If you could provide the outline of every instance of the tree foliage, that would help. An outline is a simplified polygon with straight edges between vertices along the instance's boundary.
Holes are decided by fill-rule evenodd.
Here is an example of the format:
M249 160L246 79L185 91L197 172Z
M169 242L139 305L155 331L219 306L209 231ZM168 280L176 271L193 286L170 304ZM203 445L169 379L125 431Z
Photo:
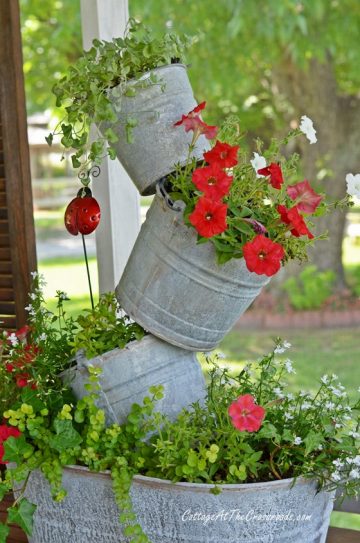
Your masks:
M51 92L52 85L63 75L69 64L75 61L82 51L81 33L80 0L20 0L25 82L28 113L41 112L55 107L55 99Z

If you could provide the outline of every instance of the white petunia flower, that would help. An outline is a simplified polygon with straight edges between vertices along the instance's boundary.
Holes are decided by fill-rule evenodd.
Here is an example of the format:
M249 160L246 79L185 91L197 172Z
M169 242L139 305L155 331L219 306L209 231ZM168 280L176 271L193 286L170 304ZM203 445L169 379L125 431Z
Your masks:
M296 372L293 367L292 365L292 361L289 359L287 359L284 364L287 372L290 374L293 373L295 374Z
M299 125L300 130L305 134L311 145L312 144L317 142L316 131L313 125L313 121L308 117L304 114L301 118L300 127Z
M360 174L352 174L350 173L346 175L347 191L347 193L352 196L357 196L355 197L360 198Z
M356 479L360 478L360 472L359 470L354 468L350 471L349 475L351 479Z
M302 438L297 436L296 438L295 436L294 443L296 445L300 445L302 442Z
M262 156L255 152L253 153L254 157L250 162L252 166L256 173L256 177L258 178L265 177L264 175L258 174L258 170L266 167L266 159Z
M19 342L17 337L15 333L11 333L8 338L8 339L11 343L11 344L13 347L17 345L18 345Z

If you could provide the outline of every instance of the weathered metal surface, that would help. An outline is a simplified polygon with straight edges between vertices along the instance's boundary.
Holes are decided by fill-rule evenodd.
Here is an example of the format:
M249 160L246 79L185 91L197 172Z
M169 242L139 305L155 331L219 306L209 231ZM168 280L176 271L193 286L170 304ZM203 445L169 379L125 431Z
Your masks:
M197 237L195 230L184 225L182 212L169 209L160 197L156 196L150 208L116 291L117 298L124 309L137 322L153 334L175 345L192 350L205 351L213 349L222 339L269 281L268 277L249 272L243 259L234 259L222 265L217 265L214 247L211 243L196 245Z
M137 518L152 543L325 543L333 501L333 493L316 492L316 482L300 478L292 488L293 479L266 483L223 485L221 494L216 496L209 492L213 485L206 485L187 483L175 483L136 475L131 488L131 497ZM63 502L57 504L51 500L48 483L38 471L31 475L26 492L27 498L37 506L33 536L29 539L30 543L124 543L128 541L123 535L119 520L119 512L114 499L109 475L104 473L90 473L86 468L70 466L64 470L63 484L69 493Z
M141 525L152 543L325 543L333 502L333 493L321 492L316 495L316 481L301 479L291 488L293 480L289 479L276 482L232 485L223 485L221 494L215 495L209 492L212 485L181 483L174 484L162 480L137 476L134 480L132 488L132 497L134 510Z
M167 343L149 334L140 341L130 342L125 349L116 349L88 360L82 355L77 357L77 367L66 372L63 376L63 380L69 383L75 395L78 399L82 398L87 392L84 387L89 377L88 366L100 367L102 371L99 380L101 388L98 406L105 410L108 424L115 422L120 424L124 422L133 403L141 403L144 397L149 395L149 387L160 384L164 385L164 398L156 403L156 409L174 420L182 408L198 400L203 400L205 396L205 380L195 354Z
M123 534L119 519L119 511L116 505L112 489L112 483L109 475L90 473L86 468L78 467L65 468L63 475L63 485L68 494L64 501L58 503L52 500L49 485L42 474L38 471L33 472L30 477L25 494L29 501L37 505L37 509L35 513L33 534L29 539L29 543L129 543Z
M119 141L113 145L122 164L141 194L154 194L156 181L172 172L176 163L185 164L189 154L189 145L192 139L192 132L185 133L184 126L174 127L174 123L180 119L197 105L187 74L186 66L179 64L174 64L155 69L143 75L140 82L144 83L144 88L137 88L135 97L118 96L119 92L115 87L113 94L113 102L118 112L119 121L113 129L119 137ZM191 155L202 160L204 150L208 150L211 146L205 136L200 136ZM132 129L133 143L127 143L126 123L129 118L135 119L138 124ZM152 84L149 78L152 73L158 78L159 83Z

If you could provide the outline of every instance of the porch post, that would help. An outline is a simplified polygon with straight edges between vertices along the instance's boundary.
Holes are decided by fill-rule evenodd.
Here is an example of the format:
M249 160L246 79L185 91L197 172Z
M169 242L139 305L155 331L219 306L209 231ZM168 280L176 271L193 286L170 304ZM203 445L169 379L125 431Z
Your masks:
M138 191L119 162L105 158L102 163L100 176L93 180L93 190L94 196L99 202L102 214L100 225L96 231L96 242L99 276L99 289L101 293L113 290L121 276L140 228L140 211ZM83 42L84 49L90 49L94 38L109 40L123 35L128 18L128 0L81 0L81 11Z

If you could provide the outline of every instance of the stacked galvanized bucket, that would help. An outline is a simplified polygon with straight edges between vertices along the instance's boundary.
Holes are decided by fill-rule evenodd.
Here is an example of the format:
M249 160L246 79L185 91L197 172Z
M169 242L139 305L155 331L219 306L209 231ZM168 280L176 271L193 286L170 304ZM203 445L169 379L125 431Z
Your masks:
M243 261L233 260L219 267L215 260L215 252L211 243L198 245L195 231L184 225L181 208L171 209L161 195L156 195L116 291L117 297L124 310L150 333L143 340L131 342L125 349L112 351L89 361L80 355L71 376L71 386L78 397L84 396L89 364L102 367L100 406L105 410L108 423L123 423L133 402L140 403L151 385L163 384L165 396L157 408L174 419L181 408L205 397L205 383L195 352L212 350L247 308L269 279L249 272ZM329 493L317 493L314 481L300 480L294 488L294 480L242 485L224 485L220 497L211 493L212 484L176 483L137 475L132 483L131 496L136 515L152 543L262 542L295 543L321 543L325 541L332 497ZM146 86L133 98L122 98L119 128L121 138L117 155L142 194L154 194L157 180L171 173L175 163L186 163L191 137L181 128L175 128L173 124L196 105L184 66L174 65L158 70L166 83L165 92L157 85ZM64 471L63 483L68 492L67 498L59 505L50 499L49 485L39 471L32 472L26 494L38 506L33 534L29 543L129 543L118 520L118 513L108 473L94 473L83 467L69 466ZM200 511L207 516L221 510L238 512L241 518L251 511L260 516L267 511L304 513L312 520L306 523L295 521L286 529L278 523L266 521L253 523L250 527L237 521L211 524L188 522L184 516L187 511ZM128 114L134 110L142 120L134 130L135 143L128 145L122 132ZM200 137L193 155L200 159L209 142Z
M105 409L109 422L123 422L133 402L141 402L151 385L163 384L165 397L156 407L173 419L183 407L204 398L205 383L195 352L212 350L230 329L268 281L268 278L248 272L243 261L233 260L221 266L217 265L212 244L196 245L196 232L184 225L181 205L170 207L158 191L144 223L117 289L116 294L122 308L150 333L144 340L129 344L127 348L113 351L90 361L80 356L71 386L78 397L83 396L89 363L101 367L102 398L99 405ZM163 84L145 85L149 74L143 75L144 83L133 98L113 95L115 108L119 113L117 154L141 194L155 194L158 181L172 172L176 163L183 165L188 158L191 135L173 124L196 106L185 65L176 64L154 70ZM208 140L201 135L191 153L200 161L209 146ZM128 116L137 118L138 122L133 134L133 144L126 143L125 127Z

